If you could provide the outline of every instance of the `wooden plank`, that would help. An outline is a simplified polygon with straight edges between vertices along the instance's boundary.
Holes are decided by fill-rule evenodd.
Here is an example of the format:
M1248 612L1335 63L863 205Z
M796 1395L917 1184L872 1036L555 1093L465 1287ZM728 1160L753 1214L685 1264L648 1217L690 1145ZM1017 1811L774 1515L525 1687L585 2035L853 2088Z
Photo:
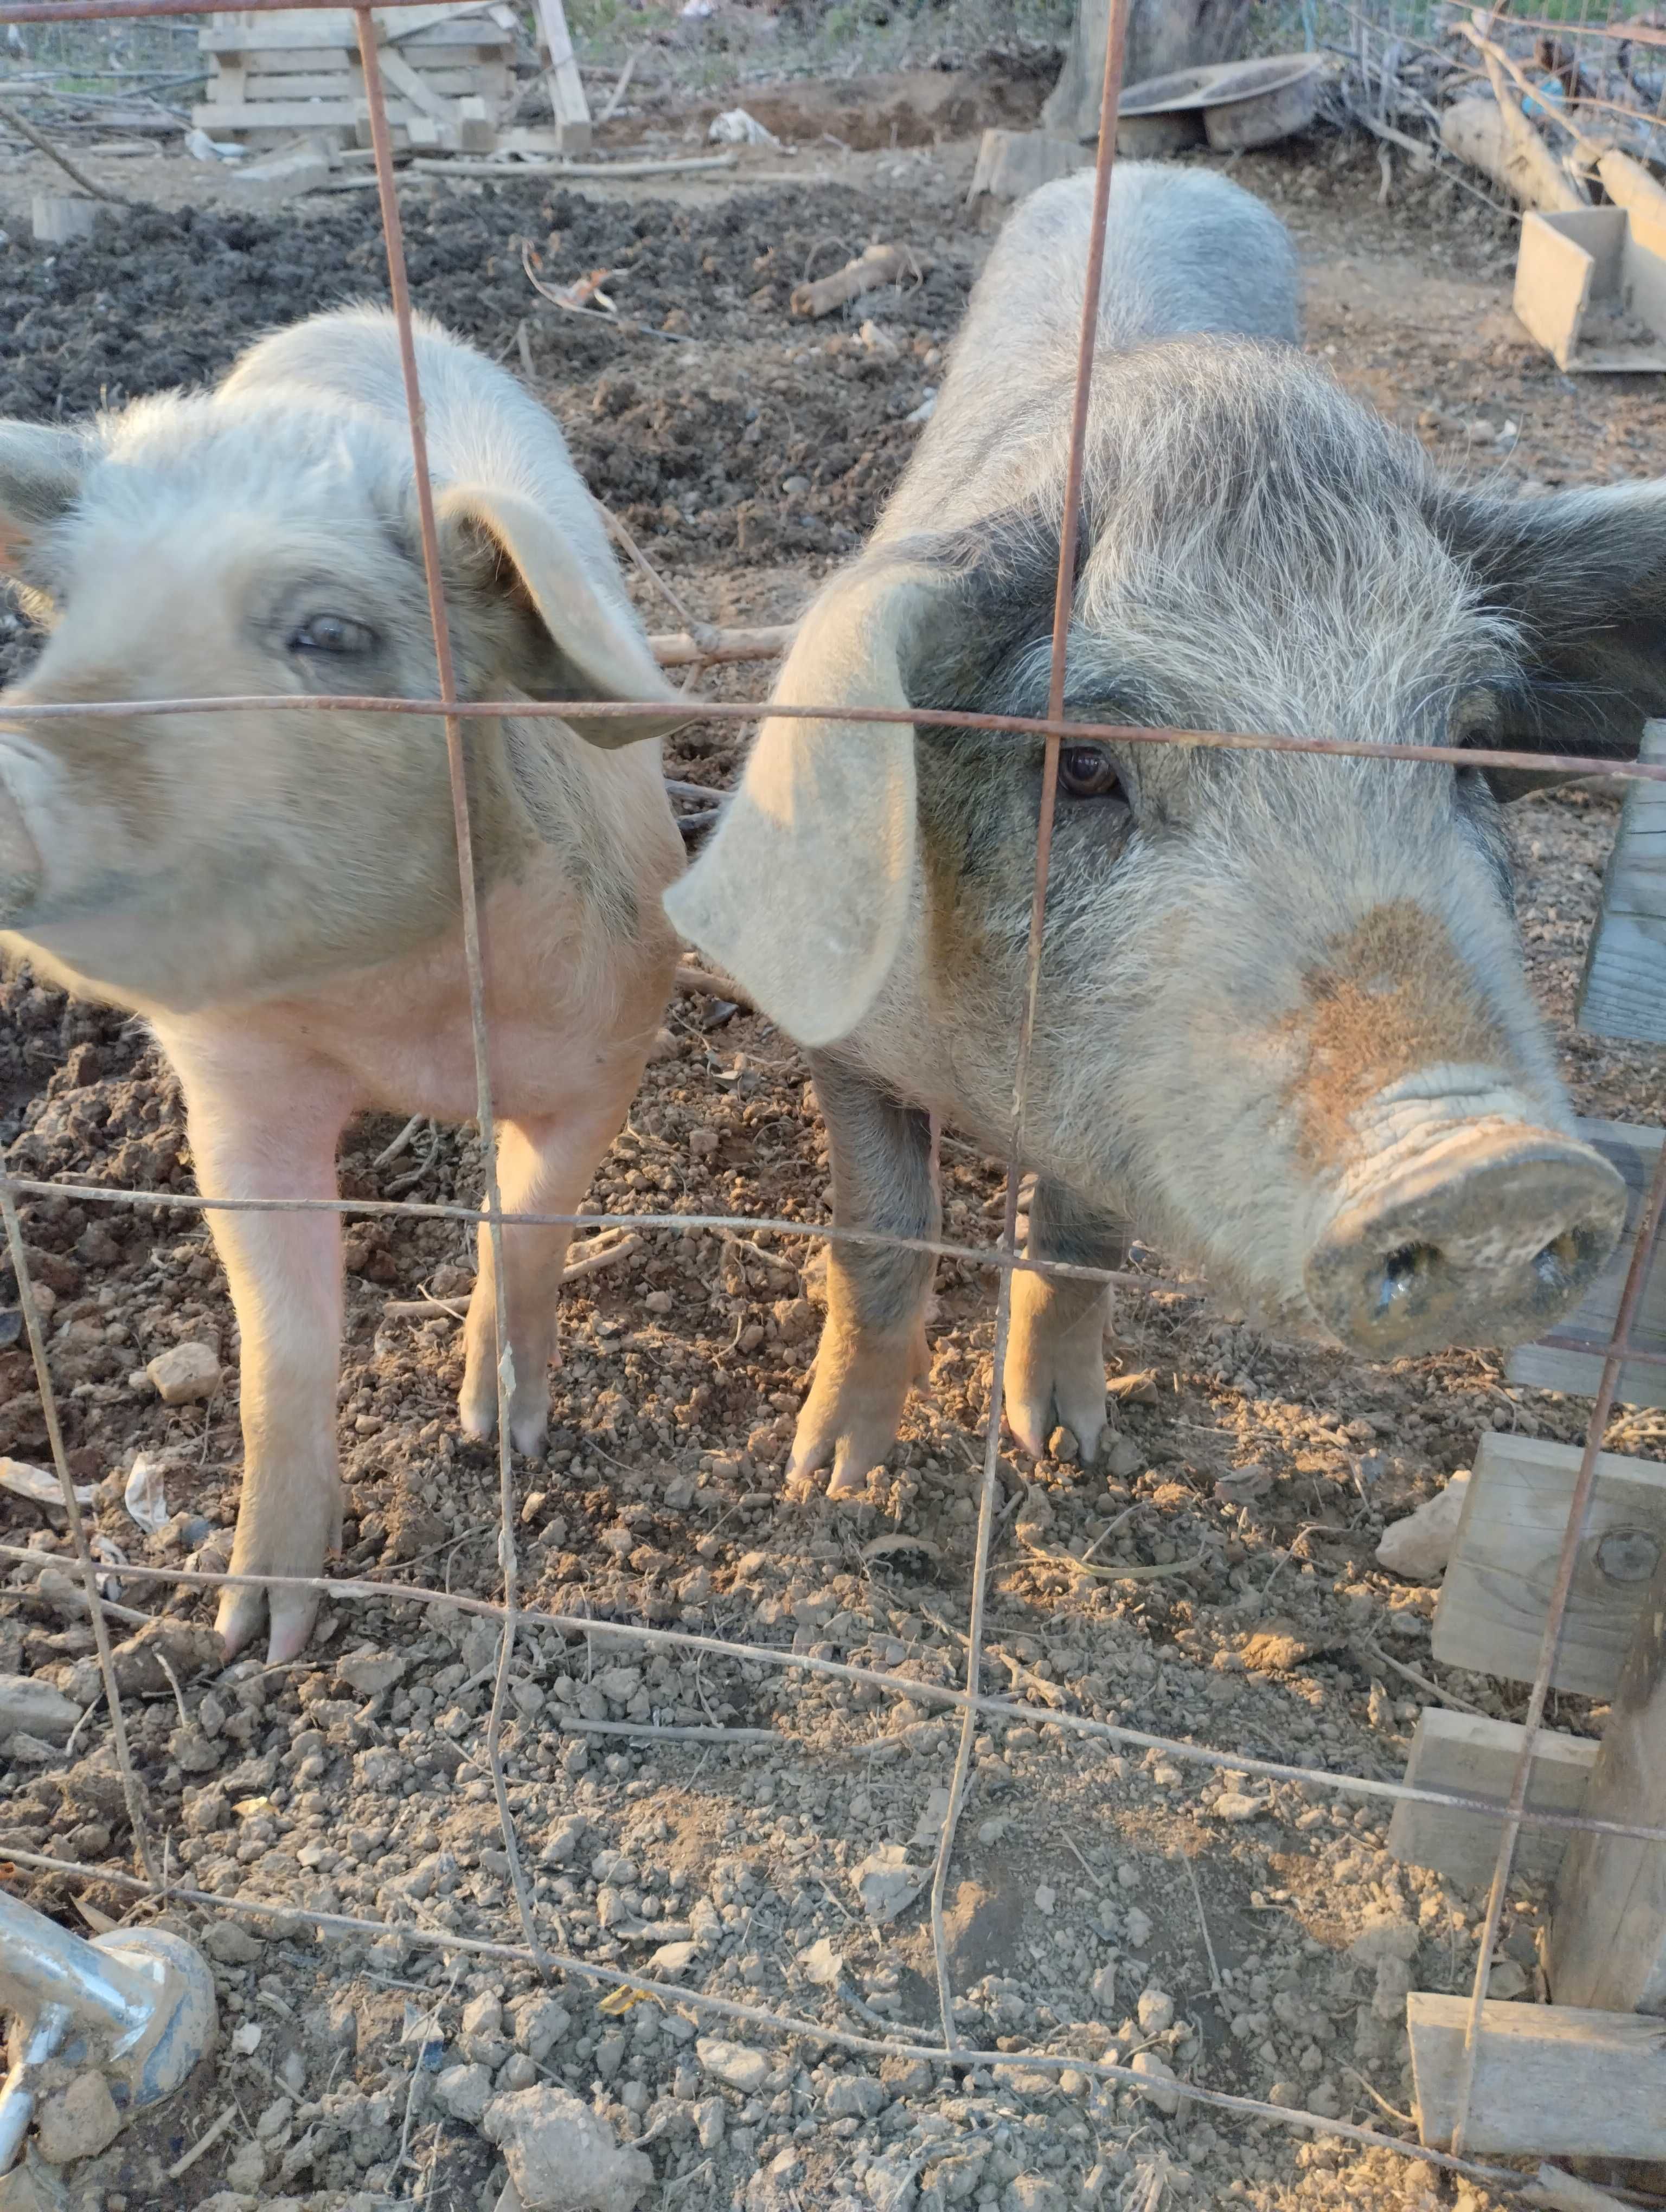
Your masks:
M1481 1441L1433 1626L1432 1656L1442 1664L1517 1680L1531 1680L1536 1670L1549 1598L1581 1456L1579 1448L1489 1431ZM1556 1688L1603 1699L1614 1694L1655 1571L1666 1553L1666 1464L1602 1453L1552 1680Z
M210 103L192 108L192 124L212 131L271 130L305 130L316 127L354 126L364 107L362 100L313 100ZM406 121L410 112L403 102L388 101L389 120Z
M198 34L200 52L233 53L253 51L356 50L355 20L350 9L277 10L240 21L223 20L204 27ZM514 24L500 24L493 13L479 12L457 17L448 9L442 18L426 9L415 9L375 18L386 40L420 49L445 44L475 45L497 51L514 46ZM403 27L397 18L406 13L423 19Z
M1602 908L1590 943L1577 1013L1578 1026L1591 1033L1652 1043L1666 1043L1666 782L1626 786L1620 817L1605 876ZM1666 722L1645 725L1639 758L1666 766Z
M1605 1836L1577 1834L1565 1858L1553 1913L1549 1961L1553 1992L1560 2003L1666 2014L1666 1845ZM1595 1817L1657 1827L1666 1826L1666 1562L1657 1571L1613 1703L1584 1808Z
M363 98L362 78L355 73L289 75L273 77L252 76L237 82L229 71L210 82L210 106L216 106L317 99L356 101Z
M541 37L550 58L552 111L563 152L580 153L588 150L592 137L590 111L561 0L534 0Z
M1420 1717L1406 1772L1408 1784L1489 1799L1502 1807L1509 1799L1525 1732L1518 1724L1431 1707ZM1492 1878L1501 1830L1499 1819L1403 1800L1395 1805L1386 1848L1400 1862L1431 1869L1467 1888L1482 1889ZM1595 1740L1543 1729L1536 1741L1527 1802L1529 1810L1572 1814L1580 1811L1598 1747ZM1568 1847L1569 1831L1528 1826L1520 1832L1515 1865L1526 1878L1547 1883L1554 1880Z
M1495 2001L1484 2007L1464 2147L1469 2155L1523 2154L1658 2159L1666 2154L1666 2023L1645 2016ZM1414 1993L1407 2002L1420 2141L1427 2148L1447 2148L1456 2124L1469 2003L1466 1996Z
M1531 1344L1511 1352L1506 1365L1506 1378L1513 1383L1590 1396L1597 1389L1606 1345L1613 1331L1648 1184L1660 1154L1663 1132L1657 1127L1580 1121L1577 1132L1614 1165L1627 1186L1627 1221L1616 1250L1578 1307L1557 1327L1556 1334L1584 1340L1590 1351ZM1653 1266L1632 1332L1633 1348L1654 1354L1666 1354L1666 1248ZM1617 1394L1620 1403L1650 1407L1666 1406L1666 1366L1633 1360L1621 1368Z
M459 120L459 111L455 103L447 100L432 88L428 81L394 50L386 46L380 55L381 71L394 92L404 94L412 106L443 125L456 125Z

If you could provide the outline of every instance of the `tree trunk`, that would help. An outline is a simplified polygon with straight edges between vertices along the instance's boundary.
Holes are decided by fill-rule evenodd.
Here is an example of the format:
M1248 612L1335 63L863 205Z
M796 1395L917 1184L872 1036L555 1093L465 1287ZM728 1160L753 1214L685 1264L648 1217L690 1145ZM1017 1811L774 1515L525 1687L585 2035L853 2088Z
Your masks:
M1249 27L1250 0L1131 0L1123 82L1128 87L1184 69L1238 58L1243 53ZM1085 141L1097 139L1110 0L1079 0L1068 52L1061 76L1043 112L1043 127L1055 135Z

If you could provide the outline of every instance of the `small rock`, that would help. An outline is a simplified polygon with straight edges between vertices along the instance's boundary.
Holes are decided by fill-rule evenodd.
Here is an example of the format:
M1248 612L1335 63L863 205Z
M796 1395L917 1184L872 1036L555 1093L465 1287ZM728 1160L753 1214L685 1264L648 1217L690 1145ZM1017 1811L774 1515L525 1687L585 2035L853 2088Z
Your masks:
M557 1867L568 1865L575 1859L588 1824L582 1815L574 1815L560 1820L539 1853L539 1864Z
M1125 1482L1142 1471L1146 1464L1146 1455L1141 1447L1128 1436L1115 1438L1104 1458L1108 1475L1118 1482Z
M441 2109L451 2118L473 2124L480 2124L492 2094L493 2083L489 2069L477 2063L457 2063L440 2072L434 2083L434 2094Z
M1092 1977L1090 1991L1096 2009L1101 2019L1108 2021L1114 2021L1116 1999L1116 1964L1113 1960L1099 1967Z
M411 1662L408 1656L373 1651L356 1654L339 1662L336 1669L337 1680L357 1696L368 1698L394 1686L403 1680Z
M1322 1646L1304 1632L1299 1624L1286 1616L1277 1616L1265 1622L1257 1632L1249 1638L1241 1652L1246 1668L1254 1672L1287 1673L1316 1655Z
M209 1398L221 1387L222 1368L215 1349L203 1343L188 1342L177 1345L149 1363L145 1371L165 1405L179 1405Z
M0 1740L19 1731L44 1741L64 1743L81 1717L83 1709L47 1683L33 1676L7 1674L0 1675Z
M234 1919L216 1919L202 1937L202 1947L216 1961L227 1966L243 1966L255 1964L264 1954L264 1944Z
M1177 2078L1171 2066L1154 2051L1142 2051L1135 2053L1130 2063L1132 2070L1147 2078L1153 2086L1144 2087L1138 2093L1165 2116L1173 2116L1180 2111L1182 2100L1177 2091L1162 2085L1174 2082Z
M1215 1800L1213 1809L1215 1817L1228 1823L1244 1823L1257 1818L1270 1809L1268 1801L1237 1792L1225 1792Z
M0 2177L0 2212L63 2212L69 2200L56 2175L50 2169L32 2161L19 2165Z
M543 1994L522 1999L511 2008L512 2030L517 2048L534 2061L542 2063L551 2049L569 2032L572 2016L558 2001Z
M845 1972L845 1960L834 1948L830 1939L824 1936L799 1954L797 1964L799 1973L818 1987L836 1988Z
M1273 2083L1268 2093L1268 2101L1286 2109L1294 2110L1302 2108L1303 2103L1303 2091L1300 2084L1281 2078Z
M668 1980L680 1979L698 1954L699 1947L691 1941L669 1942L660 1947L651 1954L648 1963L650 1973L658 1978Z
M696 2054L703 2069L709 2075L747 2096L759 2091L773 2069L771 2062L765 2053L718 2039L698 2039L696 2045Z
M852 1871L851 1881L864 1910L876 1926L887 1925L911 1905L925 1885L925 1873L909 1866L905 1846L889 1844L879 1847Z
M1529 1975L1519 1963L1509 1958L1500 1958L1494 1962L1489 1971L1487 1993L1489 1998L1502 2001L1516 2001L1526 1996L1529 1987ZM1378 1967L1379 1989L1383 1968Z
M727 2124L727 2108L721 2098L714 2097L701 2101L696 2107L695 2117L696 2137L701 2148L708 2151L713 2150L723 2142Z
M1156 1986L1149 1986L1141 1994L1138 2002L1137 2014L1140 2027L1144 2033L1153 2036L1160 2034L1172 2026L1176 2011L1175 2002L1171 1996Z
M1039 2175L1024 2174L1017 2177L1009 2184L1000 2201L1003 2212L1067 2212L1067 2199L1057 2184Z
M102 2073L91 2071L80 2074L67 2088L43 2100L37 2120L38 2147L41 2158L49 2164L60 2165L96 2155L112 2142L121 2127L121 2118Z
M885 2087L872 2076L861 2073L839 2076L830 2084L824 2096L824 2110L832 2119L848 2118L868 2119L875 2118L889 2101Z
M225 2178L230 2190L258 2199L267 2174L267 2158L263 2145L251 2140L240 2146L228 2160L225 2171Z
M1436 1584L1443 1578L1456 1536L1470 1479L1468 1470L1456 1470L1442 1492L1387 1528L1375 1553L1378 1564L1411 1582Z
M610 2124L567 2090L548 2084L494 2098L483 2118L482 2131L501 2151L524 2212L634 2212L654 2179L652 2163L641 2151L619 2145Z
M1390 1957L1408 1962L1415 1957L1420 1939L1419 1928L1412 1922L1384 1915L1370 1923L1348 1947L1348 1957L1356 1963L1374 1967L1381 1960Z
M1148 1915L1139 1906L1131 1906L1124 1912L1124 1926L1128 1943L1135 1952L1143 1951L1150 1942L1152 1932L1152 1924Z
M1414 1985L1411 1966L1398 1956L1384 1955L1377 1960L1371 2008L1376 2019L1392 2025L1404 2019L1406 2000Z

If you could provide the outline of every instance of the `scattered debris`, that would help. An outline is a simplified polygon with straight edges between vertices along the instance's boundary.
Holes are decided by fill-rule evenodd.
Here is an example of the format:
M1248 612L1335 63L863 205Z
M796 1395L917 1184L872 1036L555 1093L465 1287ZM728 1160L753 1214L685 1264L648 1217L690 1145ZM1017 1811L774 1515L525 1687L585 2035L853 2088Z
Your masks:
M496 2097L485 2110L481 2130L502 2152L523 2212L634 2212L654 2179L654 2166L641 2150L618 2145L612 2128L569 2091L550 2084Z
M1377 1548L1376 1557L1380 1565L1413 1583L1437 1583L1443 1576L1456 1540L1468 1492L1469 1469L1461 1468L1455 1471L1443 1489L1409 1515L1389 1526Z
M885 284L921 282L929 271L932 264L910 248L875 242L860 256L830 276L796 286L790 295L790 311L800 317L821 318L866 293Z
M732 144L764 145L779 149L782 142L745 109L738 107L721 112L712 122L707 133L708 140L714 143Z

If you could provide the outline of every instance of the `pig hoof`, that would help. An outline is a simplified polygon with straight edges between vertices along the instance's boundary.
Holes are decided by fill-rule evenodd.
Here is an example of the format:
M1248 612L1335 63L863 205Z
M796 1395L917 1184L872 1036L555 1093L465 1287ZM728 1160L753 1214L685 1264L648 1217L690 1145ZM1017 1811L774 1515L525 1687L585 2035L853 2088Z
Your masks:
M229 1660L255 1638L270 1613L268 1664L282 1664L300 1654L312 1631L317 1611L317 1595L311 1592L274 1592L260 1587L240 1587L223 1592L216 1625Z

